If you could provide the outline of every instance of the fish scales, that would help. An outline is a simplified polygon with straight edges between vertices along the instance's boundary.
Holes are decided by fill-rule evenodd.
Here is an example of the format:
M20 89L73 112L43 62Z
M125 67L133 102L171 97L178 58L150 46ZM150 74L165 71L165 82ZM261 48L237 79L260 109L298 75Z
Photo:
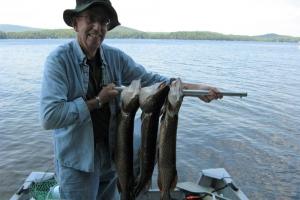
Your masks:
M121 197L122 200L131 200L135 199L133 191L134 187L133 157L133 142L134 122L136 111L139 109L139 104L140 80L132 81L131 85L123 90L121 94L121 111L118 117L119 117L116 148L115 154L115 158L116 168L118 176L118 184Z
M179 110L183 100L182 83L180 79L176 79L178 80L172 82L169 93L164 106L164 110L160 125L160 129L158 149L158 185L160 189L161 193L160 200L171 200L170 190L174 189L176 185L177 181L176 158L176 140L177 134L178 116Z
M147 87L141 89L140 96L140 106L142 110L142 122L141 129L142 135L141 139L140 160L140 171L136 181L135 191L135 195L138 196L142 190L144 190L150 183L155 164L156 146L158 126L159 122L160 111L163 104L167 95L170 87L163 83L158 83L151 86Z

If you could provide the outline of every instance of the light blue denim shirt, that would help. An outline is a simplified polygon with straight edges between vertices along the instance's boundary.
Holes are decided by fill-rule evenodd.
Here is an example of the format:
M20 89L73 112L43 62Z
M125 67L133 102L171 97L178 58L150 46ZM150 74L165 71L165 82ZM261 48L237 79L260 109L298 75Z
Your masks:
M76 39L70 42L57 48L47 57L44 68L44 73L42 83L40 105L40 117L42 125L46 129L54 129L54 141L55 157L62 165L84 171L89 172L94 171L94 145L93 128L89 110L85 102L85 97L87 92L89 79L89 67L86 63L87 59ZM169 79L159 75L146 72L143 66L135 63L133 59L120 50L106 45L102 44L100 48L100 55L104 65L108 82L126 86L130 84L132 80L141 79L143 86L151 85L156 82L169 81ZM109 138L110 154L113 152L117 127L117 114L119 110L119 96L109 103L111 112L110 121L110 129Z

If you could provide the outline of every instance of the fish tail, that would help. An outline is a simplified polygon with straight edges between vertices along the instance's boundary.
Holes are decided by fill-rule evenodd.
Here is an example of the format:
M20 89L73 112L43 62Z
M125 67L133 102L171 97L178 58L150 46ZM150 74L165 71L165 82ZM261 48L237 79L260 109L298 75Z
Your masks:
M138 182L135 188L134 189L134 193L133 193L136 198L140 193L144 193L148 191L150 189L152 182L151 178L149 181L147 181L144 185L143 182Z
M121 193L121 198L119 199L124 200L134 200L135 198L133 194L131 193Z
M161 191L160 200L171 200L171 198L170 191L168 190L166 191Z

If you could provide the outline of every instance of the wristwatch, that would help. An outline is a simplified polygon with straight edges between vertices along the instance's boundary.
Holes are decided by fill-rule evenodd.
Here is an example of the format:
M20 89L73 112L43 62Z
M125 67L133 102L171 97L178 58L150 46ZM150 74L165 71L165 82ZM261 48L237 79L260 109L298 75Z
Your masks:
M97 108L101 108L102 106L102 104L100 100L99 96L96 96L95 98L97 102Z

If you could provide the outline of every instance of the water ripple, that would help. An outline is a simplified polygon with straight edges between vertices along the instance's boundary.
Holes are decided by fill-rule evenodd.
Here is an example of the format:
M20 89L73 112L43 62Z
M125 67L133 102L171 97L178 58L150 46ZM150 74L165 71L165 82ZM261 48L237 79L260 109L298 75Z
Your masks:
M300 96L300 56L299 51L295 51L295 45L288 43L270 43L248 42L160 40L107 40L106 42L123 50L148 69L172 77L181 77L184 81L208 83L227 90L248 92L248 98L225 97L221 100L206 104L195 98L185 98L179 116L177 151L177 165L180 181L196 181L201 169L207 168L222 167L226 168L236 182L251 199L300 199L300 135L299 122L300 104L298 100ZM0 182L0 192L4 198L8 198L21 184L31 171L53 171L53 155L51 131L46 131L41 128L38 119L38 102L43 65L44 60L51 50L67 40L1 40L0 45L0 57L1 61L0 74L0 144L0 175L5 182ZM158 175L155 170L154 179Z

